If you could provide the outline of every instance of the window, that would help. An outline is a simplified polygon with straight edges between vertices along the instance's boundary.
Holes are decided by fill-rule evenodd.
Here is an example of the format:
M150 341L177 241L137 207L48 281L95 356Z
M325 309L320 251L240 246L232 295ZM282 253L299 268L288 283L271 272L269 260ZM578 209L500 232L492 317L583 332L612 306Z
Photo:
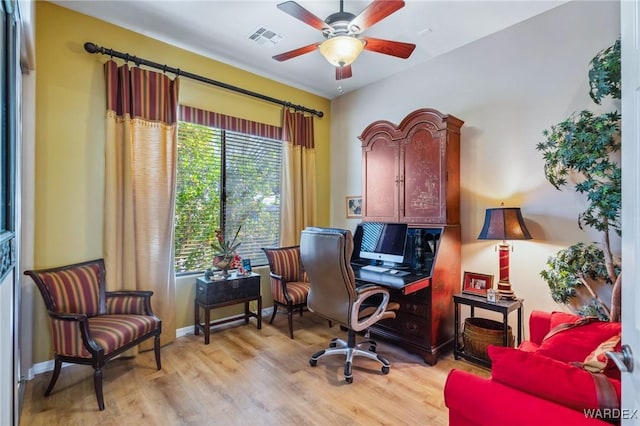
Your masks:
M0 3L0 282L14 268L15 260L15 227L16 197L16 153L18 141L18 130L20 101L19 94L20 83L19 56L19 28L17 12L14 2L5 1Z
M222 229L226 240L233 238L239 227L241 228L238 238L241 244L237 251L241 257L251 259L252 265L261 265L267 263L261 247L279 246L280 189L281 157L282 142L278 139L259 136L180 120L178 127L177 185L175 223L175 263L177 273L184 272L201 271L210 268L214 253L210 245L217 229Z

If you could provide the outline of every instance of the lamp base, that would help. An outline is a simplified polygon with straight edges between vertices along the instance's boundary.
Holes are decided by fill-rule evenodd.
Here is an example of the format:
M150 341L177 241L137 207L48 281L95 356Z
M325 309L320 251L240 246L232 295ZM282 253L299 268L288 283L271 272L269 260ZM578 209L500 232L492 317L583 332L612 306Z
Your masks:
M498 284L498 292L500 296L501 299L514 300L516 299L515 293L513 291L511 287L511 285L509 281L499 281Z

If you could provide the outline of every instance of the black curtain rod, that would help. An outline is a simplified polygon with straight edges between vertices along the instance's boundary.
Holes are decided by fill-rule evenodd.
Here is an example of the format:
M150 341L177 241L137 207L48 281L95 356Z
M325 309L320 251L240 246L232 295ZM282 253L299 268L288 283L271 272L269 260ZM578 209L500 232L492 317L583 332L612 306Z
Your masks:
M277 104L293 109L310 113L319 117L323 117L324 113L319 111L268 96L255 92L218 81L182 70L134 56L127 53L124 53L102 47L90 42L85 42L84 47L87 52L94 54L98 53L122 59L128 62L133 62L137 66L144 65L175 74L178 76L182 76L229 90Z

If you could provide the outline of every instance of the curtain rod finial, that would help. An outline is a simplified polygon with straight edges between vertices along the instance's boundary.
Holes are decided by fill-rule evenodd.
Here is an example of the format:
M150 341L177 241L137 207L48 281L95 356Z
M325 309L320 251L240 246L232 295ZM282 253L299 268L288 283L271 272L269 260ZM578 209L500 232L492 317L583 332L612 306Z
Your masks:
M84 45L85 50L90 53L98 53L100 49L98 47L96 44L90 42L86 42Z

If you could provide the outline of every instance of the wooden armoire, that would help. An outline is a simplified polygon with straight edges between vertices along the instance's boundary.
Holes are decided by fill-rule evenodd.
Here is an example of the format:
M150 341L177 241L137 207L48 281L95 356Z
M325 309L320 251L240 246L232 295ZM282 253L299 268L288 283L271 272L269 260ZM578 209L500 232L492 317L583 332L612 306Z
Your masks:
M396 318L378 322L371 330L372 334L419 354L430 364L435 364L440 353L452 347L454 332L454 311L452 295L460 290L460 168L460 131L463 121L453 116L444 114L432 109L419 109L406 116L399 125L383 120L371 123L358 138L362 141L362 221L406 223L410 226L405 260L414 268L426 271L431 278L427 287L410 294L391 289L391 299L401 304Z

